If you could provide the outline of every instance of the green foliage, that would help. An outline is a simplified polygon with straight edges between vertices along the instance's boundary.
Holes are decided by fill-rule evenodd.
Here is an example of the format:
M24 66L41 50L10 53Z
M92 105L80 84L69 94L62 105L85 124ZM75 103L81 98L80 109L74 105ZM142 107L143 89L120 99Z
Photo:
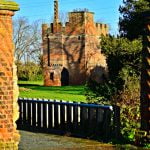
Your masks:
M142 41L139 39L131 41L130 42L127 38L103 37L101 43L102 52L107 56L107 61L109 69L110 78L113 80L114 80L114 78L118 77L120 69L121 71L123 67L128 68L129 68L131 75L133 71L134 72L138 75L140 74L141 66L141 59L142 45Z
M19 85L20 93L19 97L39 98L54 99L70 101L85 102L86 102L84 94L84 86L71 86L53 87L48 87L42 86L42 82L28 81L19 81Z
M121 132L123 136L126 140L132 141L135 140L135 130L139 128L140 126L140 94L139 81L137 77L129 77L129 75L127 81L126 79L126 84L124 84L124 88L123 89L119 94L114 96L113 98L113 102L119 106L121 106L120 107L121 113L120 111L121 117L120 115L121 123Z
M18 79L20 80L29 81L33 81L42 80L42 70L40 66L39 65L32 62L27 62L29 63L23 64L23 63L18 61L16 64L17 64L17 71Z
M140 99L139 79L141 66L141 59L142 43L140 39L131 41L125 38L105 37L104 36L101 40L101 47L102 51L107 57L107 61L109 72L109 79L108 79L104 82L100 84L97 83L93 81L89 81L87 84L86 91L87 101L92 102L94 102L106 104L112 104L120 106L121 112L121 117L120 115L121 123L121 132L125 140L131 141L134 140L135 134L135 129L140 127L139 126L140 113L139 109Z
M150 1L148 0L123 0L123 4L124 5L120 6L119 10L122 16L121 16L119 21L120 35L123 37L125 37L131 40L134 40L138 38L143 36L144 31L145 21L144 13L146 12L150 12ZM128 78L126 83L125 81L124 90L127 86L128 91L132 91L132 93L130 94L137 93L137 91L135 92L134 91L133 88L129 88L129 86L128 86L132 79L132 77L134 77L136 79L138 79L138 75L134 68L131 66L126 66L122 68L122 73L120 73L120 76L122 76L126 77L125 73L129 74L129 80ZM137 102L133 105L137 106L136 110L133 112L139 114L139 98L135 98L136 96L134 95L134 102ZM130 139L135 132L132 130L132 133L126 130L126 134L123 134ZM137 122L135 118L132 119L133 123L131 122L126 119L127 122L130 125L138 123ZM127 124L123 126L128 130L128 127L127 129L128 124ZM141 60L141 54L140 57L137 54L137 58L140 58ZM139 60L139 67L142 64ZM136 125L129 128L131 128L133 127L133 129L136 127ZM131 76L129 72L130 72L134 75L132 76ZM134 108L132 105L129 107ZM139 73L139 69L141 68L137 68ZM140 90L137 90L139 91L138 93L140 93ZM126 78L122 79L125 80L126 80ZM132 84L134 84L133 82ZM122 113L124 113L123 111ZM132 112L131 113L132 115ZM129 116L130 118L130 115Z
M97 83L96 81L91 80L89 81L88 81L85 87L86 94L85 92L86 100L90 103L97 103L106 104L110 104L110 100L113 94L114 96L117 91L116 87L113 85L115 84L110 81L108 81L102 84Z
M144 145L146 149L150 149L150 143L147 143Z
M146 11L150 10L150 1L148 0L124 0L122 6L120 6L119 10L122 16L120 17L119 24L120 32L121 36L127 37L127 38L132 40L133 39L138 38L142 35L143 29L142 31L144 24L144 19L142 15L143 12Z

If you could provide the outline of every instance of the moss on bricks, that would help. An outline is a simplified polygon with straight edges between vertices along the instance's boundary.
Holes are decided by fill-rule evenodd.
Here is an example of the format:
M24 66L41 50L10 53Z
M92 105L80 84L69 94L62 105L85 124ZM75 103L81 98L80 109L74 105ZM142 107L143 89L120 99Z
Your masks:
M11 149L16 150L18 150L18 144L16 144L13 142L4 142L0 141L0 150L13 150Z
M12 1L2 0L0 2L0 10L8 10L15 11L19 10L19 6L16 2Z

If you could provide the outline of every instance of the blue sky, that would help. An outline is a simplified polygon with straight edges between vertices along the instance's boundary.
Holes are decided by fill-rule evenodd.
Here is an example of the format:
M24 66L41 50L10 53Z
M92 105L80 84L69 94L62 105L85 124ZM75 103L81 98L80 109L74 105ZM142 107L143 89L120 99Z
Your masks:
M122 0L59 0L59 11L62 12L69 12L77 8L86 8L90 11L94 12L95 14L95 21L99 21L100 22L109 24L110 28L110 33L115 34L119 33L118 32L118 26L119 14L118 9L120 4L121 5L122 4ZM30 21L41 20L45 23L49 23L53 15L53 0L15 0L16 2L20 4L20 11L17 12L14 18L21 16L26 16Z

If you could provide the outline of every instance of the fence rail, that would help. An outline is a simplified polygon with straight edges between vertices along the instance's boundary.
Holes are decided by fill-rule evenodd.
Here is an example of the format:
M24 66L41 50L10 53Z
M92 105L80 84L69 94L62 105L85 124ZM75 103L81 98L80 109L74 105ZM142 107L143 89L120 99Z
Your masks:
M66 132L70 132L74 134L80 134L86 136L98 136L108 140L115 130L115 135L119 130L119 119L118 121L119 108L115 106L106 106L95 104L88 104L84 103L70 102L54 100L30 99L32 98L20 98L18 99L20 115L18 122L17 120L18 128L25 127L45 129L47 130L52 129L61 130Z

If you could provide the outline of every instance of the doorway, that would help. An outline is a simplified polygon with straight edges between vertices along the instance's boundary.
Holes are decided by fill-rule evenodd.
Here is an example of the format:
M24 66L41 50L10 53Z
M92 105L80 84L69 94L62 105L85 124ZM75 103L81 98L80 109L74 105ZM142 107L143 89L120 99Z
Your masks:
M61 73L61 85L64 86L65 86L69 85L69 73L67 69L65 68L64 67Z

